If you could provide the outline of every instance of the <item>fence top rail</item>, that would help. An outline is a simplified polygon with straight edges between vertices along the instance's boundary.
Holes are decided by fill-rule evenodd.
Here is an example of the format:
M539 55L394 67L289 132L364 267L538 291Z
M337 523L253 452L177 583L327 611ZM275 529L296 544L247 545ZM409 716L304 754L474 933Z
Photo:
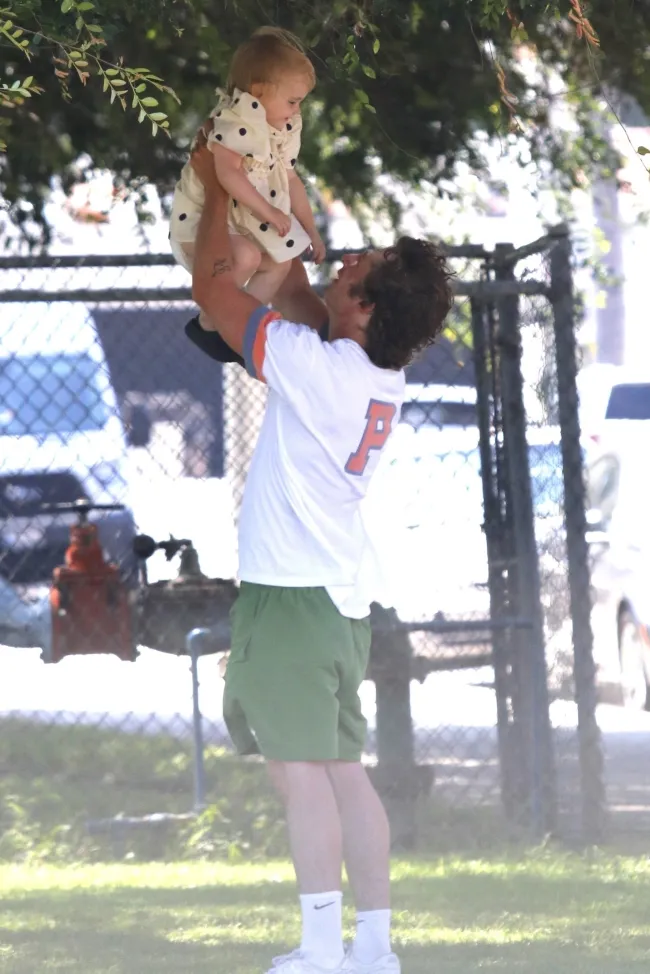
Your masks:
M177 262L172 254L160 254L145 253L126 255L65 255L59 256L43 254L27 256L0 256L0 270L76 268L85 267L95 268L116 267L133 267L176 266ZM482 246L473 244L453 245L440 244L441 249L451 258L486 259L492 254ZM327 251L326 262L334 262L349 254L358 253L360 249L339 249Z
M511 266L528 257L548 251L557 239L568 235L569 231L565 223L548 228L546 233L537 239L518 248L508 249L510 245L504 244L497 245L497 252L492 255L492 260L501 266Z
M0 290L0 302L23 303L40 302L44 303L65 302L79 302L89 304L144 303L163 302L161 303L192 302L192 292L190 287L163 287L126 287L63 289L57 291L41 289L16 289ZM516 281L483 281L467 282L457 280L452 282L453 293L458 297L467 297L486 302L510 295L548 295L549 289L547 285L536 280Z

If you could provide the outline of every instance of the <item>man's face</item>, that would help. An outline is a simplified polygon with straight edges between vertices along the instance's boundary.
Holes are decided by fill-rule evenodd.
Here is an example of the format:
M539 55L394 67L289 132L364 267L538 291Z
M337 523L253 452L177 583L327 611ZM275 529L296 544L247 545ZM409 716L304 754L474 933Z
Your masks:
M360 296L354 292L358 289L354 286L361 284L370 270L384 259L384 250L370 250L362 253L345 255L342 260L342 266L337 275L329 285L325 293L325 301L330 311L344 317L359 308Z

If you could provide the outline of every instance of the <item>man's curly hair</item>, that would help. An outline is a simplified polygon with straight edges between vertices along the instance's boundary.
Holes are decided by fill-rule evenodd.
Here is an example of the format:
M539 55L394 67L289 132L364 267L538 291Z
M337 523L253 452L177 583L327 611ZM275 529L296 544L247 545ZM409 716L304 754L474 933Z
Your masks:
M436 341L453 301L451 282L452 275L444 255L433 243L403 235L395 245L384 250L384 259L370 270L363 281L353 287L353 293L361 297L363 304L373 306L366 333L365 350L372 363L381 368L398 370L408 365L416 355Z

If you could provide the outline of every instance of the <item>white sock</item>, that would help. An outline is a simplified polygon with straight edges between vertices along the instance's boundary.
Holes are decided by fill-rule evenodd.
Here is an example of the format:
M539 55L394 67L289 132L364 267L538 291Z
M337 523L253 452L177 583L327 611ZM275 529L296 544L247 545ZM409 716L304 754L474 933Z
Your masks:
M357 921L356 934L352 950L354 958L360 963L366 965L371 965L384 956L391 953L390 929L391 921L391 909L357 912Z
M302 931L301 952L305 959L326 970L335 970L342 962L344 955L342 932L342 891L333 891L316 894L305 894L300 896L302 916Z

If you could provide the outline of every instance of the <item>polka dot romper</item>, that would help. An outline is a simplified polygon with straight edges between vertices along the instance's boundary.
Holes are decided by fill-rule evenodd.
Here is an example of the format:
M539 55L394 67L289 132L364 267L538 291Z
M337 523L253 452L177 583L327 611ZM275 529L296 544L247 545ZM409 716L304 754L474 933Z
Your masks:
M220 100L211 115L213 126L209 139L243 156L243 168L252 184L269 203L291 216L291 230L282 239L272 226L262 222L246 207L230 199L228 219L230 231L254 239L262 251L267 252L276 262L283 262L303 253L310 245L310 239L298 220L291 213L288 172L294 168L299 154L302 120L297 114L281 132L268 124L264 107L248 93L235 89L232 96L220 91ZM176 186L172 208L170 235L174 257L190 271L191 264L181 245L195 242L204 200L203 186L188 162Z

